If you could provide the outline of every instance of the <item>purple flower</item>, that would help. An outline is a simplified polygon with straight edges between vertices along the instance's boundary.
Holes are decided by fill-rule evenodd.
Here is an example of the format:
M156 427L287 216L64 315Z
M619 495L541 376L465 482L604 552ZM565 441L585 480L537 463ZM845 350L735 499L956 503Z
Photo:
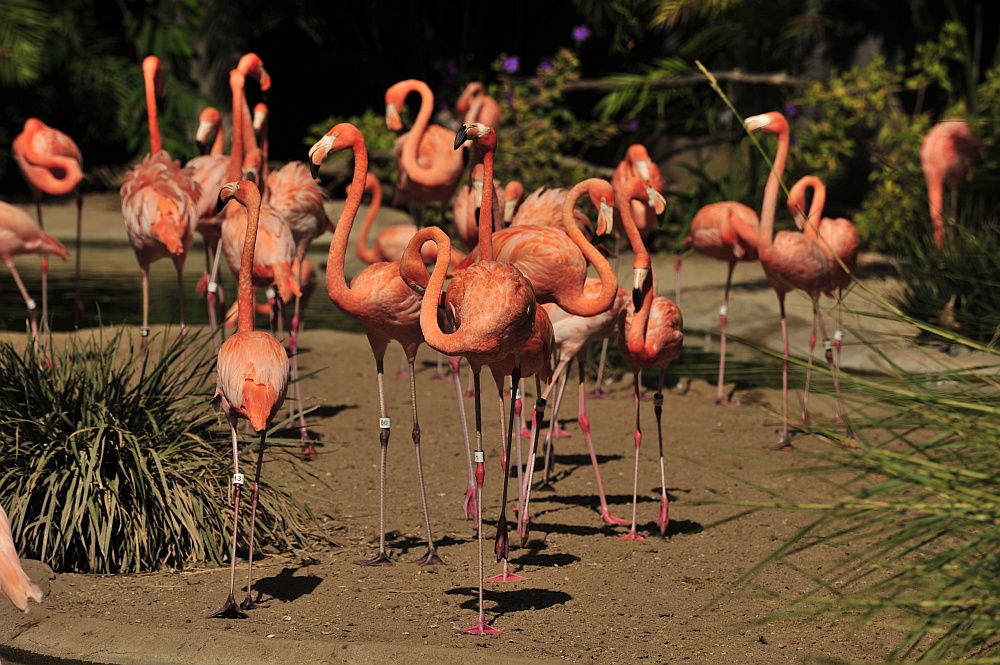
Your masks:
M550 58L542 58L539 63L539 70L543 73L551 73L554 69L553 63Z
M785 103L784 109L784 113L787 118L795 118L798 114L798 107L793 103Z
M585 25L578 26L575 26L572 31L572 36L574 43L578 45L588 39L591 33L590 29Z
M633 132L637 131L639 127L639 123L638 119L630 119L625 125L625 130L629 132Z
M501 65L503 70L509 74L514 74L519 70L520 64L519 56L510 56L503 59Z

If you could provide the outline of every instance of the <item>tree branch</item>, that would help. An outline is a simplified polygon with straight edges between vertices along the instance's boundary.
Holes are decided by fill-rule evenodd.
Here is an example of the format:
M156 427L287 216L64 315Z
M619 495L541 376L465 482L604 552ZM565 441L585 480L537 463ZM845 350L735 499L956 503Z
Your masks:
M786 72L764 73L750 73L737 69L713 73L717 80L745 84L783 86L800 88L812 83L812 79L789 76ZM622 82L606 79L585 79L566 83L565 90L592 90L603 91L614 90L622 86ZM651 88L665 88L689 86L707 82L704 76L700 74L693 74L674 78L651 80L643 84Z

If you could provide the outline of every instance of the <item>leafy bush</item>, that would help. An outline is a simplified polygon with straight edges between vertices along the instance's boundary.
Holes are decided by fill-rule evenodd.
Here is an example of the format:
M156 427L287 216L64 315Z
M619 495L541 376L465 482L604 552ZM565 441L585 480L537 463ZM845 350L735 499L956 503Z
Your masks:
M53 349L53 365L44 368L30 347L22 357L9 343L0 344L0 453L0 503L7 507L22 556L40 558L56 570L101 573L138 572L210 560L219 563L227 557L233 517L229 486L232 470L229 426L208 406L214 383L214 360L208 338L166 341L156 353L153 340L145 352L136 350L120 331L107 336L100 328L86 341L70 336L64 348ZM306 542L308 511L279 487L268 483L265 475L260 494L257 523L257 542L290 549ZM242 541L249 527L243 519Z

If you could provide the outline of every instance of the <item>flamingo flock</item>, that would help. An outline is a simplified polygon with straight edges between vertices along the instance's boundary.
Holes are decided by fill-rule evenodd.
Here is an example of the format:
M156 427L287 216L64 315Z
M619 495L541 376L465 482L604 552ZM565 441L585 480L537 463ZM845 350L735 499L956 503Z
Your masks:
M425 567L445 565L436 545L425 477L414 362L421 343L448 357L463 431L466 417L458 372L463 359L472 369L475 441L464 438L468 477L463 509L475 520L478 548L476 622L460 632L482 636L504 632L487 621L483 600L485 583L515 583L525 578L509 570L509 507L516 511L515 531L524 545L531 527L530 504L536 456L544 457L542 485L548 485L558 413L573 361L578 363L578 419L594 469L600 518L607 525L629 527L622 540L644 541L638 526L642 371L657 370L659 387L653 397L660 475L659 533L665 536L670 526L663 430L664 374L682 354L684 332L680 301L680 258L676 262L674 301L660 294L646 242L665 209L664 178L643 144L630 146L610 182L596 177L526 195L522 182L496 183L494 161L504 151L501 109L477 81L468 85L457 105L465 120L457 132L430 122L434 96L428 84L411 78L387 87L384 114L388 128L404 132L400 112L412 92L422 100L413 125L395 141L398 175L392 205L412 204L420 209L433 202L454 213L455 240L439 226L401 225L385 230L369 245L370 231L382 201L382 186L369 168L365 138L354 124L339 122L310 148L305 159L269 172L266 105L258 104L251 119L245 81L270 88L270 78L259 56L247 53L231 71L232 121L230 152L225 155L221 112L209 107L201 116L197 139L212 151L182 166L162 148L156 101L165 94L160 60L152 55L142 61L150 150L126 175L120 193L125 230L140 266L143 309L140 333L144 346L149 334L148 273L152 262L169 257L177 270L181 331L184 335L183 269L197 230L205 238L206 266L199 288L206 297L218 360L215 400L231 429L233 524L228 597L212 617L245 618L253 607L253 539L267 431L292 390L305 460L318 455L308 438L297 377L302 304L319 281L305 251L331 229L325 278L331 304L363 326L375 360L379 448L378 552L360 565L394 565L385 537L394 514L386 465L392 429L400 425L387 397L383 359L391 341L402 347L410 392L411 434L426 537L426 552L414 562ZM839 398L842 297L855 272L859 240L850 220L822 216L827 192L822 181L809 175L792 186L787 203L798 230L774 231L781 181L790 148L790 128L784 115L773 111L745 119L746 130L776 136L777 147L759 213L737 202L712 203L696 213L684 246L728 264L719 320L721 343L715 404L728 404L724 394L728 302L735 265L757 261L778 298L783 357L782 423L776 449L792 448L788 411L789 344L784 298L801 290L813 303L813 329L809 344L809 371L819 333L837 386L837 421L847 420ZM42 230L41 194L76 194L82 221L82 156L70 138L32 118L14 144L14 153L33 190L38 220L0 201L0 253L26 303L34 345L48 333L45 256L69 257L65 246ZM630 516L616 518L609 507L586 403L583 357L589 345L614 339L633 377L635 455ZM920 155L927 171L935 243L943 240L942 185L960 180L981 147L963 123L952 122L930 134ZM480 378L483 367L492 373L496 391L501 496L493 548L501 572L486 578L483 509L488 474ZM242 418L260 437L251 495L247 592L241 604L235 600L236 548L244 474L240 473L238 424ZM20 567L7 515L0 507L0 591L21 611L43 595ZM351 184L338 221L328 220L317 175L323 162L341 151L353 157ZM42 316L13 263L14 255L42 255ZM616 254L625 240L633 253L632 284L620 285L616 270L594 244L613 234ZM373 197L354 250L367 266L353 277L346 273L349 237L366 191ZM237 301L227 314L217 271L223 257L237 281ZM837 327L831 345L819 305L822 294L838 299ZM536 399L529 429L520 424L524 378L534 379ZM257 312L270 316L270 331L253 329ZM545 407L554 394L556 400L543 443ZM588 199L597 215L593 221L576 204ZM808 420L808 372L800 417ZM258 288L268 291L267 305L255 302ZM520 444L523 429L530 436L526 456ZM81 224L78 220L76 256L79 271ZM288 326L288 347L279 341ZM468 167L468 185L459 186Z

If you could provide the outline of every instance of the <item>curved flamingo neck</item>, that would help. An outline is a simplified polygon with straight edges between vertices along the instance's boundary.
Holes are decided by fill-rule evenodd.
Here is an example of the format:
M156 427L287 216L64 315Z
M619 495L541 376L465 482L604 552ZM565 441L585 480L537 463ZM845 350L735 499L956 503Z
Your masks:
M421 80L412 79L405 94L416 91L420 94L421 100L420 108L403 147L400 157L400 167L408 173L411 179L417 181L422 185L430 187L447 184L452 176L444 170L432 167L426 168L418 162L418 154L420 143L427 129L433 111L434 97L430 87Z
M35 123L26 123L22 141L21 152L25 160L32 166L41 169L33 174L35 186L52 195L62 195L72 192L82 179L83 174L80 162L72 156L38 152L34 150L34 139L38 132L45 126L39 121ZM57 177L56 173L62 173L61 177Z
M468 346L464 342L465 335L461 328L452 333L446 333L441 329L438 314L438 309L441 301L445 278L449 267L451 248L450 238L438 227L424 227L412 238L400 262L402 275L404 271L402 266L406 265L405 273L414 276L407 283L419 283L420 271L426 272L421 256L422 245L430 239L437 245L437 256L433 270L427 283L421 303L420 324L425 341L433 348L448 355L457 355Z
M575 290L560 294L558 305L570 313L579 316L593 316L607 310L612 304L618 289L618 282L616 274L610 264L586 238L576 223L574 213L576 204L583 192L592 193L598 185L607 183L598 179L588 179L576 184L567 194L563 207L562 215L565 232L579 249L587 261L594 266L600 279L601 288L596 298L590 298L585 295L582 282Z
M803 220L798 225L806 236L815 239L819 236L819 228L821 224L823 211L825 206L826 192L825 185L819 177L812 175L806 175L799 179L792 188L789 194L790 207L795 209L791 211L797 220ZM814 191L807 217L805 211L805 194L810 187Z
M788 128L785 126L777 132L778 140L777 152L765 188L760 221L759 255L763 257L771 251L773 245L774 223L781 181L787 159L787 155L790 141Z
M162 150L162 140L158 124L156 95L156 79L159 72L159 64L153 66L143 66L148 125L150 137L150 152L155 153Z
M243 113L244 101L242 89L244 82L244 75L234 68L230 73L230 85L232 94L233 124L232 140L228 180L237 181L241 179L244 154L244 122Z
M262 197L267 185L269 170L269 158L268 151L269 141L268 137L269 127L269 114L265 106L260 132L261 165L260 166L260 188L262 192Z
M368 240L371 228L381 206L383 195L381 185L375 176L368 174L364 187L371 190L372 194L367 213L362 225L356 245L356 254L360 260L369 264L377 262L381 259L374 247L368 247Z
M629 351L635 355L641 354L645 351L647 331L656 289L655 274L650 270L643 286L644 294L640 309L634 311L630 328L629 328L626 341ZM641 268L640 262L636 261L634 265Z
M492 261L494 257L492 241L493 223L493 200L495 195L494 178L494 158L496 146L495 142L486 149L483 156L483 193L479 225L479 249L481 261Z
M239 186L237 200L246 207L248 220L238 279L238 332L252 332L254 328L253 275L253 264L260 213L261 201L259 190L248 181L240 181Z
M642 236L635 223L633 212L632 201L637 200L644 203L648 203L648 195L642 182L637 176L628 182L636 184L634 188L622 193L628 198L619 206L623 228L635 255L634 264L641 267L648 267L650 263L650 258Z
M368 156L366 146L361 132L352 127L352 136L348 137L354 156L355 165L349 192L334 232L328 256L327 275L327 286L329 296L334 303L346 310L354 311L355 305L359 304L357 294L346 284L345 263L349 236L363 197L368 169Z
M224 154L224 129L220 118L215 124L216 130L215 137L209 154L213 156L218 156Z

